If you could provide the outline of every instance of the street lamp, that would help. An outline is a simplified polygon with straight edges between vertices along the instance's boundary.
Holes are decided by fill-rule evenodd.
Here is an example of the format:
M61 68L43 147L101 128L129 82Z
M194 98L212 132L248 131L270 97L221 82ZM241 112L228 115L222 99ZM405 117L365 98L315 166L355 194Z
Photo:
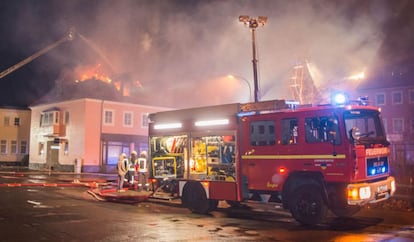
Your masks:
M239 16L239 21L243 23L251 29L252 35L252 43L253 59L252 61L253 65L254 85L254 96L255 102L258 102L258 87L257 66L256 50L255 37L255 32L257 27L265 25L267 21L267 17L263 16L260 16L256 18L251 18L247 15L243 15Z
M241 76L229 74L230 75L227 75L228 78L233 79L238 79L242 80L247 83L247 84L249 88L249 101L251 101L251 86L249 81L245 78Z

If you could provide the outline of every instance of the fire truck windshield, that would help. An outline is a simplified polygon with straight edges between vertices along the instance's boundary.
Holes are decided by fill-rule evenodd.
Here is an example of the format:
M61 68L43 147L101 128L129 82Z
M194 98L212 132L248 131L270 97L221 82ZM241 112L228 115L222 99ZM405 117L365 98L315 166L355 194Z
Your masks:
M347 132L347 136L353 143L364 144L372 144L376 143L387 144L386 137L385 137L383 125L379 115L379 112L374 110L352 110L344 112L344 116L345 126Z

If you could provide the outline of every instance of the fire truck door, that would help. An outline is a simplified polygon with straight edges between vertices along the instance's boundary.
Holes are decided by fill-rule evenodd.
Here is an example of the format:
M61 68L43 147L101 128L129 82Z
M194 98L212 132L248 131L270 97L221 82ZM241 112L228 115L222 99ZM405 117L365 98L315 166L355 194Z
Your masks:
M259 121L243 122L243 131L247 131L242 140L241 150L242 160L241 158L243 176L247 178L248 188L250 189L265 190L273 189L277 186L273 183L272 178L275 173L275 164L269 157L271 154L272 147L274 147L276 141L275 134L275 122L271 120L257 120Z

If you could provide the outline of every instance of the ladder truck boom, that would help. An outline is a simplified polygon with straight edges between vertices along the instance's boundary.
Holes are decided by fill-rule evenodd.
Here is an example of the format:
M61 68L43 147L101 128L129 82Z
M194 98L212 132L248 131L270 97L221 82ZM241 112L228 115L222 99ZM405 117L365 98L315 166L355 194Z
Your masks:
M70 28L67 34L60 39L44 48L32 55L5 70L0 73L0 79L1 79L6 76L25 65L29 63L40 56L46 53L55 48L61 44L65 42L73 40L75 36L75 30L74 28Z

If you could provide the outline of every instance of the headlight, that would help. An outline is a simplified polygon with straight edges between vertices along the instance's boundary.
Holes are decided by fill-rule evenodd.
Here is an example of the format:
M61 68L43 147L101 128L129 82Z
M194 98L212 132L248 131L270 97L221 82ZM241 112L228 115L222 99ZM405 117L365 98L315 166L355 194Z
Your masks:
M367 187L353 188L348 188L348 199L354 200L358 200L367 199L371 197L371 191L369 186L365 186Z
M370 198L371 194L370 187L361 187L359 190L359 195L361 199L366 199Z

